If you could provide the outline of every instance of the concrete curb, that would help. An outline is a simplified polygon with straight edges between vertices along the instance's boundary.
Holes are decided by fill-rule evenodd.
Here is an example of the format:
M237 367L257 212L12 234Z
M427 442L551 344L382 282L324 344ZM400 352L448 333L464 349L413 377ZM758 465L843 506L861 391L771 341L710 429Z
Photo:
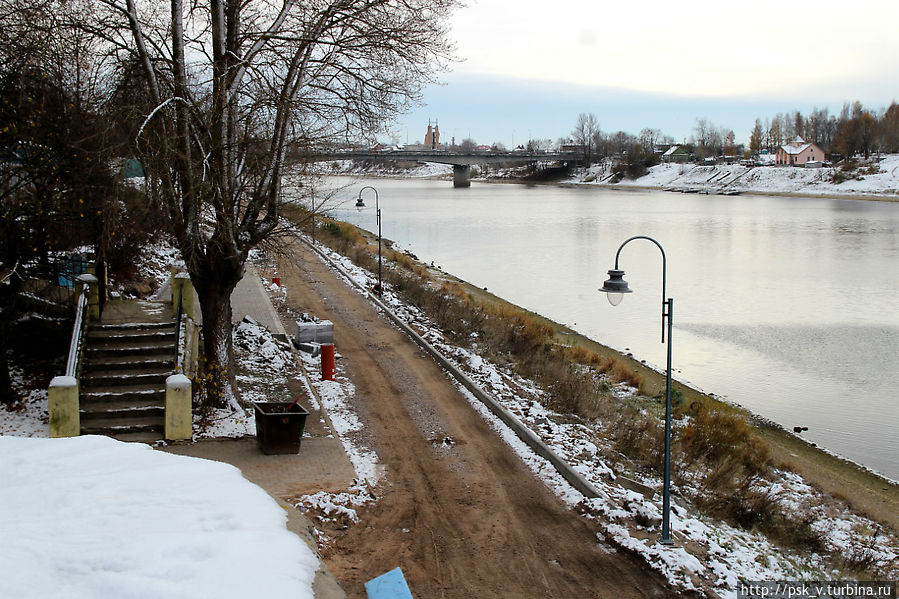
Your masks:
M338 264L333 261L316 247L309 245L319 256L347 278L355 286L364 292L373 303L382 309L387 316L402 330L408 335L444 369L486 406L494 414L513 430L517 436L539 455L551 463L560 475L585 497L592 498L601 496L595 487L569 465L542 441L534 432L529 429L508 410L484 391L445 357L389 309L379 298L357 282Z

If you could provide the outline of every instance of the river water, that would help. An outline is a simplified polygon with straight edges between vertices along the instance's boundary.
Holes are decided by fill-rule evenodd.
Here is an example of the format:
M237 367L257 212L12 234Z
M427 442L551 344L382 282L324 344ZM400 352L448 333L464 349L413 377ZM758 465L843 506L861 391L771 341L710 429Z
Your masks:
M614 308L597 289L603 284L621 242L634 235L649 235L661 243L667 255L667 296L674 298L673 373L677 379L741 405L788 428L809 427L802 437L899 481L899 203L742 195L731 197L656 192L473 183L469 189L454 189L448 181L334 178L330 183L338 188L332 215L375 232L375 192L365 190L366 209L355 209L354 201L363 185L375 186L382 215L382 234L426 261L508 300L567 325L596 340L664 369L666 346L661 343L662 259L657 247L644 239L631 242L622 251L620 265L633 292Z

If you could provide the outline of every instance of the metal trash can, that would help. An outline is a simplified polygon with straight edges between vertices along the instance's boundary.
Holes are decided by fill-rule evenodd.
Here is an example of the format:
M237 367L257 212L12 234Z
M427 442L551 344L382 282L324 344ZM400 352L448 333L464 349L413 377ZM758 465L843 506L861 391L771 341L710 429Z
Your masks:
M257 439L260 450L266 455L287 454L295 454L299 453L305 422L309 412L296 402L253 402L255 413Z

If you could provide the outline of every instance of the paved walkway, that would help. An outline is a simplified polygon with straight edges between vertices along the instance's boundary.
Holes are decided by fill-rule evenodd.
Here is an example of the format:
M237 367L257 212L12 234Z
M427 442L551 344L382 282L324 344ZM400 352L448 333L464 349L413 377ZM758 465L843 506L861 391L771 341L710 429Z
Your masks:
M268 296L266 291L254 266L248 262L245 266L245 273L243 279L239 282L231 296L232 318L235 322L239 321L247 314L272 333L274 337L283 341L287 341L287 335L284 327Z
M245 478L263 488L279 502L288 514L288 528L303 538L310 546L315 547L312 525L300 512L292 508L287 502L301 495L314 493L318 491L339 492L348 488L355 477L355 473L339 439L331 433L330 423L325 413L312 412L307 420L306 435L302 440L299 454L266 456L258 449L256 438L204 440L188 444L172 444L161 449L168 452L228 463L240 469ZM248 263L245 274L232 295L232 319L238 322L247 314L278 338L286 341L287 336L283 325L253 265ZM346 595L322 563L314 584L315 598L320 599L344 599ZM164 297L168 292L164 287L158 295Z

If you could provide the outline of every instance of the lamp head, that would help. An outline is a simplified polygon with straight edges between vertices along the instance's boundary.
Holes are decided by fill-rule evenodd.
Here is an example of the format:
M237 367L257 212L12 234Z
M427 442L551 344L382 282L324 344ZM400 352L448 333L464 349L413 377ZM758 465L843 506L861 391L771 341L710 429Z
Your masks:
M607 293L607 298L612 306L617 306L623 300L623 294L632 292L629 288L627 282L623 279L624 271L616 269L608 270L609 278L602 284L604 286L598 290Z

